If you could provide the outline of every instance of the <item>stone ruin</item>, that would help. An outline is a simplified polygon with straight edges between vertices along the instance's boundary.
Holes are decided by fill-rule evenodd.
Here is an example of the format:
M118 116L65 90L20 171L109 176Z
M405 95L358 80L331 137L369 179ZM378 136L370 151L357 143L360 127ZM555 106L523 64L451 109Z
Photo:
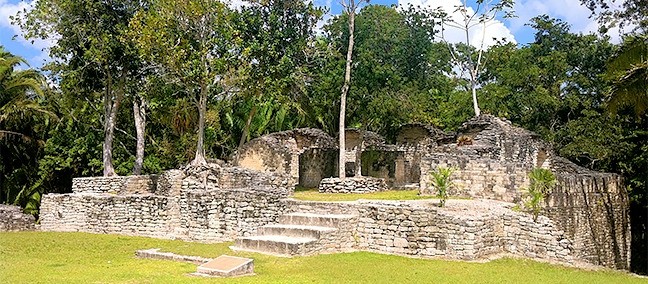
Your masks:
M569 264L583 263L625 269L629 266L630 237L627 194L618 175L588 171L558 156L535 134L514 126L509 122L486 114L465 123L456 133L446 133L433 127L417 124L403 126L392 145L371 134L349 135L347 158L355 172L359 168L363 176L381 179L391 188L419 188L422 194L435 194L429 183L429 173L440 167L455 167L453 195L467 197L473 200L449 200L445 208L439 208L436 200L402 201L311 202L290 199L295 185L316 188L324 178L335 177L337 166L337 147L334 139L320 130L301 129L276 133L251 140L233 158L230 165L213 165L167 171L159 175L99 178L75 178L71 194L48 194L43 197L41 208L41 230L111 233L205 242L235 241L235 249L267 252L280 255L306 255L314 253L365 250L415 256L472 260L506 253ZM557 176L559 186L549 195L537 222L528 214L512 209L522 197L521 189L529 184L527 173L536 166L551 169ZM366 141L352 140L364 136Z
M0 204L0 232L11 231L28 231L35 230L35 219L32 215L23 213L21 208L18 206Z

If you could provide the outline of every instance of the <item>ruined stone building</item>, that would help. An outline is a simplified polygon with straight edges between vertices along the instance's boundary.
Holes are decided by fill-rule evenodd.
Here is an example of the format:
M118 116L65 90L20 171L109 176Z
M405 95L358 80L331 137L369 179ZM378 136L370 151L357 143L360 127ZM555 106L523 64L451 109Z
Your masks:
M41 228L45 230L114 233L207 242L235 240L239 249L294 255L355 250L364 250L416 256L458 259L478 259L502 253L508 253L569 264L586 263L622 269L628 269L630 239L627 194L619 175L589 171L559 157L536 134L514 126L510 122L483 114L467 122L454 133L447 133L433 127L418 124L404 125L391 143L374 133L353 129L347 130L347 175L354 176L360 159L362 175L384 179L393 188L418 188L422 194L435 195L429 180L430 173L441 167L454 167L452 196L470 198L466 200L450 200L445 208L439 208L435 200L407 201L308 202L290 198L296 185L314 189L324 178L336 176L338 151L336 140L319 129L299 129L270 134L251 140L232 158L230 166L213 165L167 171L160 175L98 178L75 178L71 194L48 194L43 197L41 209ZM529 214L512 209L523 197L523 188L529 185L528 172L537 167L552 169L559 184L549 195L537 223Z

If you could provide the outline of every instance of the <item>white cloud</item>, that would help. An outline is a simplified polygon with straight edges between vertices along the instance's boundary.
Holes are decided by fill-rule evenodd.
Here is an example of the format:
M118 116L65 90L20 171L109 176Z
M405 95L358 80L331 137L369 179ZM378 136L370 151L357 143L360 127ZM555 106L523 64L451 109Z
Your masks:
M39 62L30 62L38 66L40 66L43 59L49 61L48 50L54 43L55 39L47 40L36 39L32 41L24 39L21 35L20 26L12 25L10 17L16 15L18 11L29 10L36 1L29 3L23 1L16 3L10 3L6 0L0 0L0 28L4 28L9 30L13 33L12 36L17 34L16 40L22 45L27 48L37 49L41 54L37 57L42 60Z
M444 38L449 42L455 43L464 42L468 39L471 45L477 48L481 47L483 38L483 47L486 49L495 44L499 40L503 38L510 42L516 43L513 33L500 20L494 20L486 24L484 31L484 24L478 24L469 29L468 38L466 38L465 30L446 26L444 34ZM464 22L464 17L457 11L457 7L464 5L461 0L398 0L399 6L404 7L410 5L434 9L439 8L443 9L451 18L454 22ZM471 16L475 12L473 8L468 7L467 14Z
M586 7L581 5L580 1L572 0L517 0L514 9L518 17L510 20L509 27L513 33L517 32L534 17L544 14L548 15L553 18L558 18L569 24L571 27L570 31L574 33L582 33L586 34L597 33L599 26L598 22L591 17L591 11ZM620 32L618 28L613 28L608 33L612 41L616 43L620 42Z

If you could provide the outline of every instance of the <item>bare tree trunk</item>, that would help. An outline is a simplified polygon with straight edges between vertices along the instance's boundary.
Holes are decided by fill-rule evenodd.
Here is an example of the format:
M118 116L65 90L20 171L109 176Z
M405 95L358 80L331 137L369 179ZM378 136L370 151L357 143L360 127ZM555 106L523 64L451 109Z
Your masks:
M351 4L347 7L349 20L348 26L349 30L349 39L346 59L345 76L342 90L340 106L339 129L339 178L343 180L346 176L346 170L345 166L346 161L345 132L345 119L346 99L350 86L351 73L352 55L354 43L354 31L355 9L355 3L349 3Z
M113 87L112 76L110 72L108 72L108 80L104 96L104 138L102 158L104 167L103 174L105 176L115 176L115 174L112 158L112 148L114 137L114 131L117 121L117 113L121 100L121 94L114 92Z
M239 142L238 149L241 149L245 142L249 133L249 129L253 118L257 110L257 106L255 104L251 110L248 116L246 123L242 132L242 135Z
M206 84L202 82L201 86L199 102L198 101L199 115L198 139L195 157L191 164L194 165L203 165L207 163L205 158L204 141L205 118L206 114L207 95L207 91Z
M478 105L477 96L477 92L476 79L471 79L471 88L472 94L473 104L475 115L476 116L480 116L480 109Z
M136 136L137 140L136 145L136 157L133 169L133 175L140 175L142 171L143 161L144 157L145 139L146 115L146 102L143 98L139 97L140 98L134 98L133 103L133 112L136 131Z

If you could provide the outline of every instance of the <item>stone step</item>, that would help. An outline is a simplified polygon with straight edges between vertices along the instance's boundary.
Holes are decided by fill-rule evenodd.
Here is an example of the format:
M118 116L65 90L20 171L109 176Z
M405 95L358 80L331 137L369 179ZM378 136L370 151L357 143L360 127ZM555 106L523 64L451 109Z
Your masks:
M275 224L271 225L266 225L257 229L257 235L278 235L290 237L297 237L319 239L322 234L336 231L336 228L319 226L294 225L286 224Z
M236 239L235 246L230 248L234 250L239 250L272 254L280 256L284 256L303 255L308 254L316 242L316 238L302 237L292 237L277 235L266 235L262 236L257 236L243 237Z
M338 227L342 223L347 221L355 217L354 215L338 214L322 214L308 213L296 212L283 215L279 218L278 223L282 224L293 225L315 226L328 227Z

